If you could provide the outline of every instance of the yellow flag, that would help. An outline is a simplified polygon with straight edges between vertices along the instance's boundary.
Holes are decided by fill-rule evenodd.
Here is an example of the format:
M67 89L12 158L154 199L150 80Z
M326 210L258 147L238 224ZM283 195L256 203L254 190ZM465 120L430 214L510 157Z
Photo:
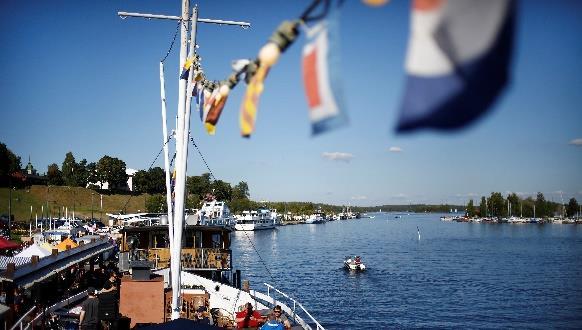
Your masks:
M261 64L257 70L256 74L251 79L249 83L241 106L240 115L240 123L241 135L248 138L253 133L255 124L258 107L259 98L264 88L263 82L267 75L271 65Z

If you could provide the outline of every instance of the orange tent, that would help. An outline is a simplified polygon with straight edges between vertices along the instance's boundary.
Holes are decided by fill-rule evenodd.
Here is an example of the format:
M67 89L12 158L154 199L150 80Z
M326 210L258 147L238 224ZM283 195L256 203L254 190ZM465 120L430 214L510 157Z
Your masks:
M70 248L74 248L78 246L79 245L69 238L66 238L66 239L59 243L56 247L57 248L59 252L65 251L67 248L67 246L70 246Z

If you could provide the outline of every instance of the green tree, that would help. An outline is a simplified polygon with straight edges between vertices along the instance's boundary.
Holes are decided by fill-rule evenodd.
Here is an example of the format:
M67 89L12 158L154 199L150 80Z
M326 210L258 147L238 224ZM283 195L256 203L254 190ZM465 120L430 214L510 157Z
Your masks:
M232 198L232 188L229 183L225 182L221 180L217 180L213 182L212 182L211 186L212 192L215 197L217 200L230 202Z
M192 194L191 194L187 196L186 203L186 208L191 209L196 209L200 208L201 204L201 201L198 195Z
M472 217L476 215L476 213L474 205L473 199L470 199L467 205L467 210L466 212L468 217Z
M504 208L505 203L504 199L501 193L499 192L492 192L490 197L489 200L489 208L492 216L501 218L505 213L505 206Z
M206 194L211 192L211 182L209 173L205 173L200 176L192 176L187 178L186 186L189 194L193 194L198 195L200 199L204 198Z
M132 182L133 186L133 190L136 192L143 193L147 192L148 186L148 173L144 170L138 170L133 176Z
M145 204L147 212L158 213L163 213L167 212L167 205L165 196L161 194L155 194L157 195L153 195L146 199L146 203Z
M148 188L148 193L153 194L161 194L165 193L166 189L165 182L165 172L162 168L158 167L154 167L148 170L149 185Z
M483 217L487 217L488 215L487 205L486 198L483 196L482 196L479 208L480 216Z
M49 165L47 169L47 172L48 184L58 186L63 185L64 181L62 177L62 174L57 164L53 163L53 164Z
M526 199L522 201L523 216L526 217L533 217L534 215L533 209L535 204L535 202L532 197L527 197Z
M0 177L9 175L13 173L21 170L21 158L17 156L9 149L7 147L4 143L0 143Z
M119 189L127 187L128 176L126 173L126 164L121 160L117 158L112 157L105 155L98 162L96 168L97 174L102 184L107 181L110 190Z
M88 183L89 171L88 173L87 166L87 161L86 159L82 159L76 166L73 172L74 172L74 176L75 186L82 187L86 187Z
M517 214L519 211L520 202L520 198L514 193L512 193L508 195L507 200L509 201L511 212L512 213L507 215L509 216L512 216Z
M575 198L571 198L566 208L566 213L568 217L575 217L578 213L579 215L579 205L576 199Z
M232 198L235 199L247 199L250 197L249 188L247 183L243 181L240 181L232 190Z
M86 168L87 176L87 184L92 185L96 185L96 184L99 180L97 173L97 166L95 162L90 162L92 163L87 164Z
M538 192L537 195L535 202L535 210L536 216L537 218L541 218L548 217L549 215L549 206L543 194L544 193Z
M70 186L76 186L75 174L74 172L77 166L77 164L72 152L67 152L66 155L61 167L62 175L65 185Z

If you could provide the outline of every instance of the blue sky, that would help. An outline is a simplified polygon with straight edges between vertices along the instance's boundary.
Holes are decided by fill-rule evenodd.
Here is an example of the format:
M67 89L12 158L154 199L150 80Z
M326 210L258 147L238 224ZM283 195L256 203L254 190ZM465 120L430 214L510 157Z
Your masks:
M475 124L463 130L445 133L427 130L398 136L394 130L404 85L404 61L408 35L409 1L394 1L385 7L370 8L357 1L345 1L341 19L342 73L350 126L312 138L301 77L300 56L305 39L302 34L270 72L261 98L255 132L249 140L239 137L238 114L245 86L241 83L230 95L214 137L208 136L194 116L191 131L216 177L231 183L248 181L252 199L275 201L309 201L338 204L365 205L420 203L460 203L496 191L530 195L540 191L555 202L572 197L582 200L582 146L569 143L582 137L582 20L582 4L574 1L521 1L519 8L516 49L512 70L512 82L492 110ZM52 163L62 164L65 154L71 150L77 160L98 161L104 154L123 159L129 168L147 169L162 146L158 64L168 48L176 27L176 22L130 18L122 20L115 13L119 11L180 15L180 1L10 1L0 1L0 68L1 124L0 139L26 163L29 157L41 173ZM200 17L251 22L252 26L248 31L237 27L198 24L197 41L205 73L210 79L223 80L231 71L230 64L233 59L253 58L282 20L297 18L311 1L238 1L206 0L198 2ZM178 52L176 47L166 62L166 90L170 117L175 116L177 104ZM188 175L198 175L207 170L193 148L189 155ZM334 153L351 154L350 161L332 160L324 156ZM401 152L390 152L391 147L401 148ZM155 165L164 167L161 157Z

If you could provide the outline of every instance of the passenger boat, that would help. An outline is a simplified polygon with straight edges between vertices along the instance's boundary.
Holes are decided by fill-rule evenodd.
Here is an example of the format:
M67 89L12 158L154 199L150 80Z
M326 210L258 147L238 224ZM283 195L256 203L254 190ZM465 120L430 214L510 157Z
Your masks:
M321 213L313 213L315 214L311 214L310 217L305 220L305 223L308 224L315 224L324 223L325 221L324 215Z
M276 223L275 218L271 215L271 210L264 208L259 208L258 210L248 211L243 211L242 214L236 221L235 229L238 231L251 231L267 229L271 229L275 228Z
M347 256L344 262L344 267L349 270L359 271L363 271L367 268L366 267L361 261L361 260L360 256Z
M279 304L293 325L303 329L323 328L298 302L265 282L265 294L255 289L251 290L243 284L240 271L233 271L232 252L230 248L232 225L229 221L204 220L194 223L190 220L185 224L180 258L182 302L180 312L180 318L193 318L197 309L202 306L207 307L214 324L223 327L235 327L235 316L247 302L251 302L256 310L265 312ZM160 225L144 226L126 226L120 232L122 236L119 258L119 271L132 273L122 279L120 289L120 315L131 319L131 326L143 323L162 323L171 319L170 263L171 257L168 234L168 226L163 217ZM223 202L217 202L203 205L202 210L219 205ZM151 308L145 309L140 307L145 299L151 304Z

